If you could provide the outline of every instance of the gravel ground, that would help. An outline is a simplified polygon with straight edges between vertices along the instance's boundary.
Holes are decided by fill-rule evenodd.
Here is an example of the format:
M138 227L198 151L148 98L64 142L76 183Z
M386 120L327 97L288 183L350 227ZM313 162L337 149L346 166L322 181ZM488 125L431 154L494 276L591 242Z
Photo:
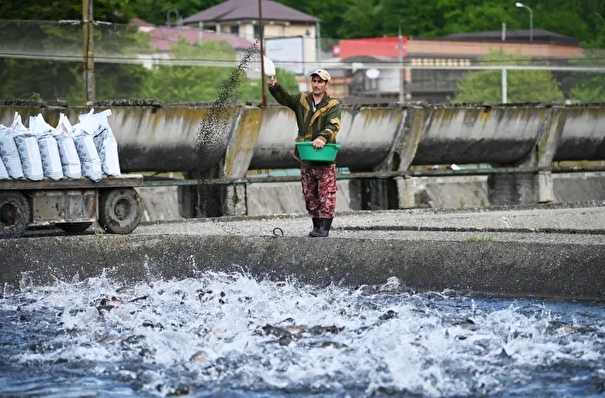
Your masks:
M605 206L568 208L505 210L467 210L463 211L415 210L361 212L338 215L335 219L330 237L335 238L478 241L531 241L549 243L605 244ZM302 215L286 215L273 217L241 219L205 219L142 224L133 233L138 234L230 234L254 236L267 236L280 235L305 237L311 226L309 218Z

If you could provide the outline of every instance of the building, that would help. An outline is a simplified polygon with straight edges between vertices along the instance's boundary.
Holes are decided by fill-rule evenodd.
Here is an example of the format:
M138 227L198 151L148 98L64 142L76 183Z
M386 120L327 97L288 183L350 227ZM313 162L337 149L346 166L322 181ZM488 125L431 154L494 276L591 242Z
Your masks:
M321 20L317 18L281 4L270 0L262 0L262 7L264 47L266 56L272 59L277 67L288 69L297 75L302 89L306 89L307 80L306 76L309 72L309 65L316 62ZM210 31L220 34L229 34L236 35L251 42L255 42L260 37L258 0L230 0L183 19L183 25L203 32Z
M404 38L402 51L405 65L420 66L441 66L445 68L436 70L415 70L405 69L405 85L404 90L406 100L434 102L446 102L457 93L457 84L467 71L456 69L448 70L446 66L468 66L476 62L479 57L487 54L492 50L503 50L507 52L516 52L535 58L552 61L567 61L571 58L583 56L583 51L576 39L544 30L534 28L531 43L529 30L480 32L474 33L455 34L439 38ZM399 54L399 39L395 37L381 38L342 40L333 49L333 54L339 58L340 62L352 64L359 63L397 63ZM399 96L400 71L393 69L383 69L377 78L372 79L368 77L365 69L352 69L350 73L351 79L348 102L356 103L375 102L377 97L385 101L396 101Z
M230 44L234 50L236 60L240 60L248 50L252 43L246 39L237 35L227 33L203 32L189 27L183 26L172 27L168 26L156 26L140 19L135 18L130 21L130 25L136 26L139 32L150 36L149 45L152 53L139 56L144 59L144 66L151 69L158 59L169 59L169 54L175 44L182 40L191 45L207 41L224 41Z

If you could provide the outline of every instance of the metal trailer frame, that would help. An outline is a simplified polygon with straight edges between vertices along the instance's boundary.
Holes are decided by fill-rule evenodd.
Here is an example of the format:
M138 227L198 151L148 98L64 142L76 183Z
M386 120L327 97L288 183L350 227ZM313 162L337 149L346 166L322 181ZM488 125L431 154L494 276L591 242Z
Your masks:
M0 180L0 238L20 237L29 227L56 226L69 233L82 233L96 221L107 233L118 234L129 234L139 225L143 211L140 197L134 188L144 186L143 175L133 174L126 174L118 176L103 176L102 180L95 182L87 178L53 180L46 178L40 181L24 180Z

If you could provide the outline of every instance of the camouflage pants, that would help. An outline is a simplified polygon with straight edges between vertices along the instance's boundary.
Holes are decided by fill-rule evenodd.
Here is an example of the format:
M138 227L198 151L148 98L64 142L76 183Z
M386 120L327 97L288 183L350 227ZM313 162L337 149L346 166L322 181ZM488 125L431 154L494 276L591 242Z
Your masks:
M336 180L336 166L334 165L324 168L308 168L303 166L301 169L301 177L302 189L305 200L306 208L310 215L315 218L334 218L336 203L336 193L337 189Z

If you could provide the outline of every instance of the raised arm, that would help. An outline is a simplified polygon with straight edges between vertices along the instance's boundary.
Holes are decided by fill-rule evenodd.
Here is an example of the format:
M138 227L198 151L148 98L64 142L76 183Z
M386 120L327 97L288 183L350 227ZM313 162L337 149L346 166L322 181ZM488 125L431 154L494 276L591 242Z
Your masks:
M300 93L296 94L292 94L287 90L284 89L279 83L275 82L275 85L269 86L269 90L270 94L274 97L277 102L282 105L294 110L296 104L300 99Z
M328 143L336 143L336 136L340 130L341 124L341 105L337 102L329 110L326 116L326 122L322 130L319 134L319 137L324 139ZM330 101L336 101L334 99Z

